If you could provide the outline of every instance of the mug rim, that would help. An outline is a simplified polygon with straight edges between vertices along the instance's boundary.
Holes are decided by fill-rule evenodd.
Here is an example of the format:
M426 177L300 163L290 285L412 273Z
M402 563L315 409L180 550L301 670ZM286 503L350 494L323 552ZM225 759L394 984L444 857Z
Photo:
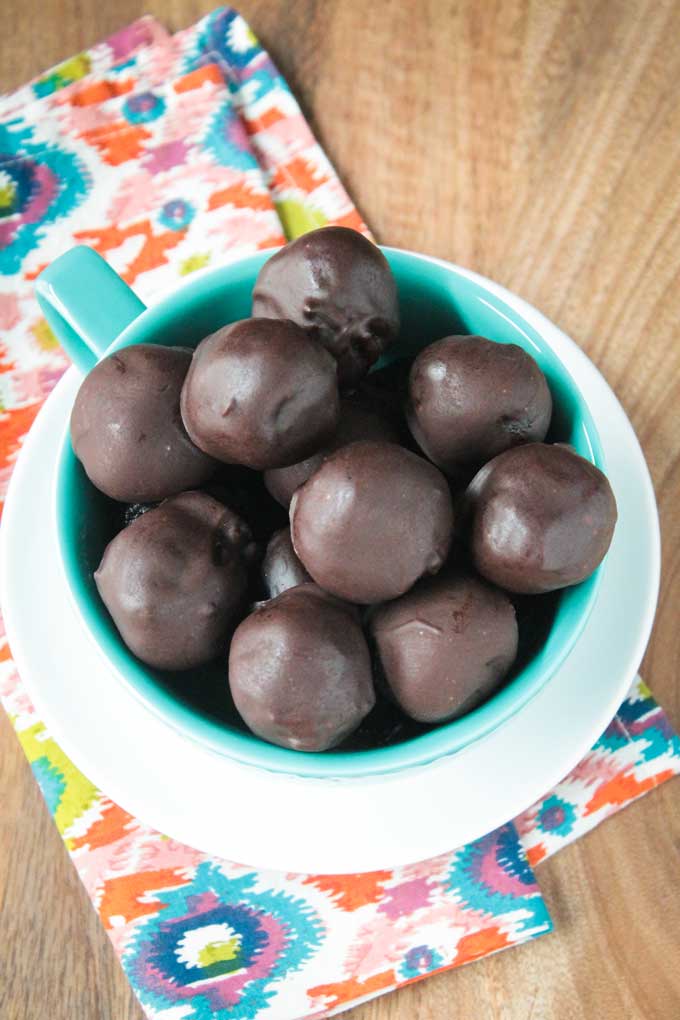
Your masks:
M55 515L60 565L70 599L87 634L116 675L149 710L187 738L242 763L272 772L317 779L344 780L396 773L425 766L463 750L503 725L536 696L566 659L576 643L595 604L606 559L579 587L586 586L586 597L577 618L549 660L541 666L530 660L512 681L472 712L417 736L387 747L355 751L299 752L268 743L251 733L234 730L179 700L150 675L148 668L125 647L120 636L111 637L99 618L106 608L95 604L83 581L76 549L66 525L69 492L68 465L77 462L70 443L70 422L66 421L53 488L52 511ZM516 319L522 324L521 332L536 350L547 351L576 401L579 417L594 464L604 470L604 456L593 413L570 374L543 334L487 286L487 280L451 262L404 249L380 246L387 256L405 262L435 265L493 302L494 308L517 328ZM178 313L188 302L210 293L226 273L251 274L279 248L271 248L200 272L143 310L114 340L102 357L135 343L145 342L145 336L162 325L162 320Z

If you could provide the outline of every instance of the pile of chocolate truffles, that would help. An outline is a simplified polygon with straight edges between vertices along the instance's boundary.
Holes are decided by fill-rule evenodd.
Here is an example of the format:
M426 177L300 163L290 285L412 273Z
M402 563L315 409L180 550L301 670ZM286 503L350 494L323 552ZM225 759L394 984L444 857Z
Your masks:
M71 417L72 446L94 486L121 507L120 524L94 575L99 593L128 649L146 664L163 670L192 671L210 661L223 664L224 681L245 724L259 737L287 748L319 752L343 744L380 701L421 724L440 724L473 710L507 680L518 651L517 607L525 599L581 582L599 565L610 544L617 516L615 500L605 475L566 445L545 443L552 416L551 391L537 362L520 347L477 336L449 335L425 347L413 361L371 371L400 334L397 286L383 253L358 232L331 226L309 233L283 248L263 265L253 291L252 318L223 326L192 349L150 343L127 347L102 360L83 381ZM522 627L532 627L531 611L522 613ZM187 691L201 674L186 672Z

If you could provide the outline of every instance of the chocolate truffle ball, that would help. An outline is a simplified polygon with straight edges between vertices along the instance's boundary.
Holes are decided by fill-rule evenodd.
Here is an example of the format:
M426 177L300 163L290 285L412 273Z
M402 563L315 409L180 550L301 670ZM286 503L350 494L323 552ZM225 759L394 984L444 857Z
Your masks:
M195 446L187 434L180 416L180 393L192 360L192 354L188 349L138 343L102 359L88 374L78 390L71 417L71 438L74 451L94 486L115 500L128 503L154 502L199 485L212 475L216 467L215 461Z
M535 360L518 345L497 343L479 336L450 336L433 343L421 351L413 363L410 374L407 416L413 436L429 458L447 473L455 473L461 469L477 467L503 451L519 444L543 440L549 427L552 411L552 398L545 377Z
M220 460L261 470L291 464L312 454L332 436L338 424L339 399L335 367L332 357L292 322L261 318L244 320L222 328L202 341L197 348L182 391L181 404L182 417L189 435L200 448Z
M446 570L434 578L423 579L399 599L375 608L371 614L370 628L386 680L399 705L407 715L421 722L438 723L459 717L479 705L502 683L517 654L518 630L513 605L506 594L476 577Z
M289 527L275 533L270 539L262 565L262 573L266 591L269 598L274 598L283 592L294 587L311 582L311 578L297 556L293 547Z
M264 264L259 273L253 293L253 315L292 320L329 351L337 361L339 382L343 388L351 388L358 383L396 337L399 329L398 298L396 284L387 260L377 247L356 231L341 227L326 227L308 233L288 244Z
M369 650L360 626L350 610L312 583L290 589L259 607L241 623L234 633L229 653L229 683L236 707L251 730L264 739L284 747L307 751L323 751L337 745L356 728L375 703Z
M341 402L340 421L334 436L325 446L310 457L287 467L272 469L264 473L265 485L273 497L283 506L288 508L293 494L318 468L330 453L353 442L366 439L378 440L398 443L399 436L396 428L385 414L371 407L358 395L346 396Z
M249 529L237 516L203 492L185 492L144 513L116 536L107 546L100 565L94 576L99 593L128 648L145 663L158 668L172 670L188 669L208 661L226 649L229 634L243 605L247 586L247 560L251 538Z
M487 579L512 592L534 594L550 591L580 582L591 574L604 558L611 541L617 517L616 502L607 478L598 468L563 445L530 444L507 451L492 460L477 473L465 494L464 507L469 519L471 551L476 568Z
M290 508L292 537L295 551L314 580L326 590L348 601L365 604L388 600L403 594L425 573L437 573L446 558L450 547L453 519L451 498L445 477L436 468L420 457L396 445L382 442L362 441L347 446L332 454L306 483L294 493Z

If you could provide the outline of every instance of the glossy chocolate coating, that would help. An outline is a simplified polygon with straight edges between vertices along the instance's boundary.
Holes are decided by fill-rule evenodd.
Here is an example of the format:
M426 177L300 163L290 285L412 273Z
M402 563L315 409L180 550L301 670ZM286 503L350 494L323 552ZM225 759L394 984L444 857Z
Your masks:
M471 467L475 469L504 450L526 442L540 442L546 435L552 415L552 398L545 377L535 360L518 345L497 343L479 336L450 336L431 344L418 355L411 367L407 416L412 433L420 447L432 461L448 473Z
M199 447L220 460L261 470L291 464L313 453L325 443L338 427L339 397L333 358L292 322L261 318L244 320L222 328L202 341L197 348L182 391L181 404L182 416L188 433Z
M359 382L397 336L399 328L398 298L396 284L388 263L381 250L356 231L342 227L326 227L308 233L288 244L264 264L259 273L253 293L253 315L292 320L307 331L310 336L324 346L337 360L339 381L342 388L352 388Z
M251 545L250 531L238 517L204 492L186 492L169 499L136 519L108 544L99 567L94 576L99 593L128 648L144 662L158 668L172 670L187 669L206 662L226 649L229 634L244 603L248 581L246 563Z
M229 683L236 707L251 730L264 739L284 747L307 751L322 751L336 746L357 727L375 704L369 649L353 612L313 584L306 584L289 590L257 608L239 625L232 639L229 657Z
M598 468L563 445L529 444L506 452L493 459L478 472L467 490L464 502L465 514L469 516L471 552L477 570L487 579L512 592L533 594L550 591L577 583L590 575L604 558L611 541L617 517L616 502L607 478Z
M200 485L212 475L217 467L215 461L195 446L187 434L180 416L180 393L192 359L191 350L139 343L123 349L105 358L90 371L81 385L71 414L71 438L74 451L92 482L98 489L117 501L129 503L153 502Z
M404 595L371 611L370 629L377 648L384 675L396 700L407 715L421 722L438 723L457 718L479 705L502 683L517 654L518 630L513 604L505 593L472 575L447 570L432 578L423 579Z
M290 508L292 537L295 551L314 580L326 590L348 601L365 604L388 600L403 594L425 573L436 573L446 559L451 541L453 517L451 499L446 480L439 470L419 456L391 443L363 441L344 447L331 455L307 482L294 493Z
M283 592L299 585L311 582L311 578L297 556L293 547L289 526L273 534L268 544L262 566L262 572L265 588L269 599L274 598Z
M361 395L355 394L344 398L341 402L340 421L334 436L326 446L308 458L290 466L267 471L264 475L265 485L273 497L283 506L288 508L293 494L318 468L330 453L355 441L371 439L398 443L399 436L396 428L385 414L369 406Z

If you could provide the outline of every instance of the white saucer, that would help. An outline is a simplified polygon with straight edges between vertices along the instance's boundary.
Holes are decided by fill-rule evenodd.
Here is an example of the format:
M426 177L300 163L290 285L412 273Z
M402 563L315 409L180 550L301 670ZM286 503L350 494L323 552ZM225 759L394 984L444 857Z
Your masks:
M442 761L399 775L341 781L327 781L274 775L244 766L195 745L159 721L119 683L74 614L61 572L51 512L53 473L58 447L80 378L73 368L59 384L34 423L11 481L0 539L2 605L11 649L21 675L41 717L74 763L116 802L148 824L203 851L235 861L283 870L334 873L374 870L431 857L479 837L528 807L569 771L596 740L624 698L644 652L652 625L659 580L659 532L653 490L640 448L622 408L596 369L573 343L535 310L508 292L483 280L545 335L580 386L596 416L620 515L595 608L579 642L561 669L529 705L485 739Z

